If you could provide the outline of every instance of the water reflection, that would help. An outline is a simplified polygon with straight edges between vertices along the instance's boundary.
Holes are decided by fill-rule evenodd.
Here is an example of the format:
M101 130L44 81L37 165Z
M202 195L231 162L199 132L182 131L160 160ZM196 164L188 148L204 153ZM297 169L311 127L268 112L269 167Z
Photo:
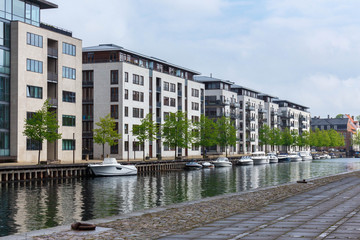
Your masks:
M82 221L136 211L142 209L199 199L226 193L245 191L261 187L271 186L294 181L360 169L359 159L334 159L332 160L322 160L310 162L302 162L271 164L251 166L241 166L229 168L206 169L195 171L179 171L151 174L144 176L117 177L61 180L54 181L5 184L0 185L0 236L71 223L75 221Z

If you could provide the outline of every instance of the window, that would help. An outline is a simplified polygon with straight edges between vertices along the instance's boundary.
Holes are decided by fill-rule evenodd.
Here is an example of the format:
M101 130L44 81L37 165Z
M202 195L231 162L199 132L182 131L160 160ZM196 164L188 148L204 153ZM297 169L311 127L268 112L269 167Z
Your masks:
M177 86L175 84L171 83L170 86L170 92L175 92L176 90L175 86Z
M115 119L118 119L119 115L118 110L118 105L111 105L111 111L110 109L111 113L111 117Z
M43 73L43 62L41 61L39 61L31 59L27 59L27 71L29 71L39 73Z
M124 113L125 117L128 117L128 107L125 107L125 112Z
M164 97L164 104L165 106L169 106L169 97Z
M27 116L26 119L30 119L34 116L35 112L27 112Z
M128 72L125 72L124 81L127 82L128 82Z
M165 121L169 118L170 114L169 112L164 112L164 119Z
M62 150L75 150L75 140L71 139L63 139L62 142Z
M199 97L199 90L197 89L192 88L192 96L195 97Z
M143 118L144 116L144 110L139 108L133 108L133 117L138 118Z
M199 103L193 102L192 103L192 110L199 110Z
M31 98L35 98L42 99L42 87L29 86L28 84L27 89L27 97Z
M124 143L124 151L129 151L129 143L130 142L126 141Z
M62 71L62 76L63 78L74 79L75 81L76 77L76 69L71 68L63 66Z
M138 76L140 75L133 74L133 83L139 85L144 85L144 77L142 76Z
M88 71L83 71L83 75L82 75L83 77L82 81L83 85L93 85L93 70L86 70Z
M28 32L27 35L27 44L30 45L42 48L43 46L43 37L39 35L31 33Z
M71 115L64 115L62 116L63 126L76 126L76 117Z
M110 98L111 102L118 102L119 98L118 89L117 87L115 88L111 88L111 94L110 92L111 100Z
M197 116L192 116L192 123L199 122L199 117Z
M124 98L127 99L128 99L128 89L125 89L125 91Z
M27 138L26 147L26 149L31 151L32 150L42 150L42 143L41 143L38 141L37 141Z
M136 101L144 102L144 93L142 92L133 91L133 100Z
M113 154L118 154L118 140L113 141L117 144L111 146L110 149L110 153Z
M170 98L170 106L175 107L176 103L176 102L175 98Z
M169 91L169 83L164 81L164 86L163 84L164 87L162 88L166 91Z
M63 91L63 102L68 102L75 103L76 101L76 97L75 92Z
M143 151L143 144L141 144L138 142L133 142L133 151Z
M110 83L113 84L118 84L118 70L111 70L110 73Z
M76 56L76 46L71 44L65 43L63 41L63 46L62 44L63 50L61 51L65 54L73 56Z
M127 134L128 134L128 128L129 130L128 124L124 124L124 133Z

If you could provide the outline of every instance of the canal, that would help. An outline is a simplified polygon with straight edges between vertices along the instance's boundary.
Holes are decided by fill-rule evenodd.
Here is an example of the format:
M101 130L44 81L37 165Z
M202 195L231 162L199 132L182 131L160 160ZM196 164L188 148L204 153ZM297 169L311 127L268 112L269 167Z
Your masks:
M291 182L299 180L331 175L360 169L360 159L339 159L319 160L311 162L300 162L272 164L252 166L235 166L231 168L204 169L193 171L178 171L155 173L142 176L90 178L86 179L71 179L0 184L0 237L44 228L73 223L75 221L86 221L91 219L123 214L143 209L199 199L222 194L238 192Z

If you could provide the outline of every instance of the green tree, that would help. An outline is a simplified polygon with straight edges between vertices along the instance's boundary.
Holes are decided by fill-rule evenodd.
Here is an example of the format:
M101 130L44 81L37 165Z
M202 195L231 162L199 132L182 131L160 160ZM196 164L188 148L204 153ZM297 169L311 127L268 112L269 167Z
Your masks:
M194 133L194 144L197 146L202 146L203 158L207 157L205 151L206 147L210 147L217 144L216 143L217 133L217 129L216 125L213 120L207 118L205 115L201 114L199 122L197 122L193 123L194 127L193 131Z
M188 145L192 143L192 137L193 135L191 131L191 124L187 118L185 113L179 111L175 113L170 113L168 117L162 126L162 136L166 145L167 143L169 147L174 148L175 148L175 159L178 147L183 148L187 148L190 146Z
M216 123L217 127L218 133L217 139L217 143L222 147L225 148L226 156L227 158L227 147L230 145L235 145L236 143L236 127L235 129L234 124L230 119L230 118L224 116L219 119L218 118Z
M56 112L49 110L50 106L48 100L46 100L43 105L42 108L34 113L31 118L25 119L25 122L23 134L28 138L38 143L38 164L40 164L40 158L42 142L43 143L45 139L49 142L53 142L57 140L57 139L61 139L61 133L57 132L59 127L58 122L56 118Z
M310 131L309 138L309 142L310 146L317 147L318 145L318 139L316 133L316 129L315 131L315 132L311 130ZM319 128L315 128L317 129Z
M264 146L265 146L265 151L267 154L267 144L268 146L271 142L271 128L266 124L264 124L259 130L259 145Z
M157 127L156 123L153 121L151 112L150 114L149 112L145 117L145 118L141 120L141 124L139 125L133 125L133 129L132 131L133 135L138 139L139 144L143 146L143 160L145 160L145 144L146 140L152 141L156 139Z
M322 147L330 147L331 145L331 140L330 138L327 130L322 130L321 133L321 139Z
M281 141L282 145L286 147L286 151L288 151L288 147L292 145L293 144L293 140L290 130L287 128L285 128L281 133Z
M298 146L302 143L299 142L299 136L298 131L293 129L293 130L290 131L291 136L292 138L292 142L291 146L296 147L294 146Z
M300 136L299 134L299 138L298 143L301 148L303 147L307 147L310 146L310 133L308 131L304 131Z
M274 128L272 129L271 130L269 136L270 140L269 143L272 147L273 149L274 147L275 146L280 146L281 144L281 132L279 128Z
M337 114L335 118L343 118L344 116L344 114Z
M121 134L119 134L115 128L116 127L115 120L109 116L111 115L109 114L103 118L100 117L99 122L94 123L100 128L93 129L94 136L93 137L94 142L102 145L102 154L104 158L104 147L107 142L110 146L116 145L117 144L117 140L121 138Z
M330 146L333 147L337 147L339 141L339 137L340 137L338 133L335 131L337 130L331 129L329 130L328 131L328 135L330 139Z
M355 120L360 122L360 115L359 115L355 117Z

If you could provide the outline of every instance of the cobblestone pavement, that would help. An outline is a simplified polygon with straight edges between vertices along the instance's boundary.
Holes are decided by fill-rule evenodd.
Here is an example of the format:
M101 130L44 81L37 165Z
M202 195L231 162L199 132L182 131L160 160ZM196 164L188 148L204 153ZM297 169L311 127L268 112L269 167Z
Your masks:
M360 239L360 178L348 178L318 188L311 191L288 198L280 202L271 204L257 211L251 211L247 213L234 215L194 229L181 234L173 235L161 239L165 240L192 239L245 239L249 240L262 239L276 239L280 240L297 239Z
M70 226L62 226L7 237L3 239L44 239L48 240L87 239L158 239L162 237L166 239L256 239L312 239L317 237L318 239L331 238L345 239L349 237L360 239L360 217L358 213L360 209L360 171L310 180L308 184L300 183L293 183L251 191L224 195L178 204L151 209L124 215L115 216L103 219L97 219L88 222L97 224L97 230L90 232L78 232L70 230Z

